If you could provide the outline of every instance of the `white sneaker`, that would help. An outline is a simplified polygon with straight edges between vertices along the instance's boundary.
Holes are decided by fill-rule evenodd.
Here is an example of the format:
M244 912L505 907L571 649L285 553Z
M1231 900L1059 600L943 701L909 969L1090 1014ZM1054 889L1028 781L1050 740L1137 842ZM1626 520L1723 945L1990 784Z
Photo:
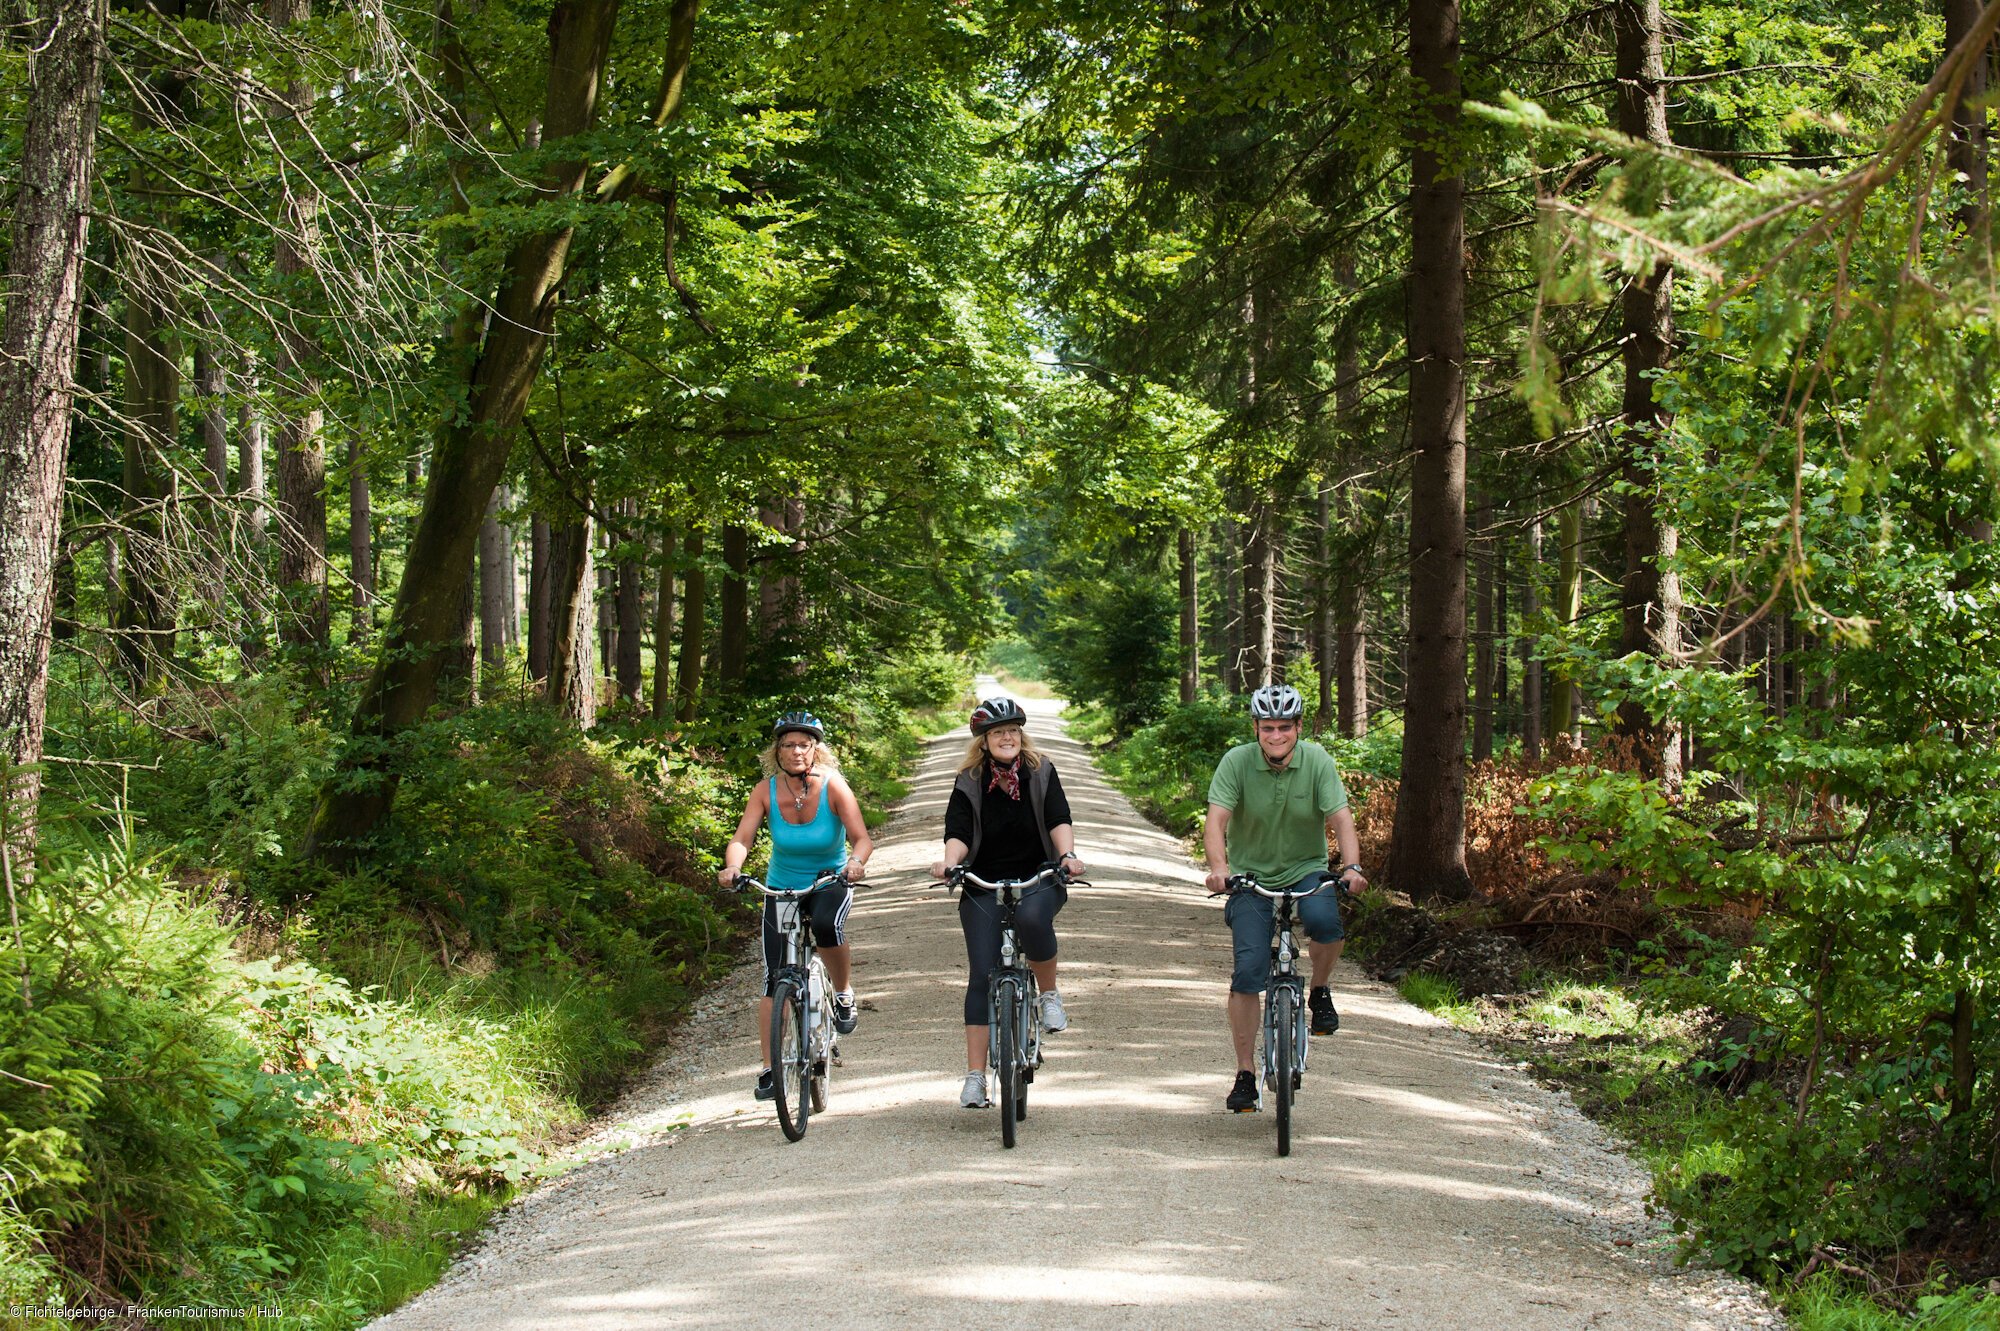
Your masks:
M984 1071L974 1071L966 1073L960 1096L960 1104L962 1108L975 1109L991 1108L991 1102L987 1095Z
M1059 991L1049 990L1040 995L1042 1025L1045 1032L1054 1033L1066 1030L1070 1024Z

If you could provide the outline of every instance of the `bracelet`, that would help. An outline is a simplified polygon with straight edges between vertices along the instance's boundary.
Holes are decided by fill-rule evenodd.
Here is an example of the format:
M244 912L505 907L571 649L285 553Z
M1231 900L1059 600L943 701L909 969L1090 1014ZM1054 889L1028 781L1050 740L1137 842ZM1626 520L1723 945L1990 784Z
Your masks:
M1074 860L1081 860L1073 851L1066 851L1061 853L1058 857L1059 861Z

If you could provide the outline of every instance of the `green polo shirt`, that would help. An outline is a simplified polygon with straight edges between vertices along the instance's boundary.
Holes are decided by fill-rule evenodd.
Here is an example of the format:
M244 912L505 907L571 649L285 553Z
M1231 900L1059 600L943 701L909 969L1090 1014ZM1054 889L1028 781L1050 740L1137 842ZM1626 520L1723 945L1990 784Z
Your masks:
M1301 739L1284 769L1272 768L1255 741L1232 748L1219 762L1209 787L1208 802L1232 811L1225 836L1229 864L1233 872L1252 874L1267 887L1286 887L1327 866L1326 819L1349 802L1334 760L1319 744Z

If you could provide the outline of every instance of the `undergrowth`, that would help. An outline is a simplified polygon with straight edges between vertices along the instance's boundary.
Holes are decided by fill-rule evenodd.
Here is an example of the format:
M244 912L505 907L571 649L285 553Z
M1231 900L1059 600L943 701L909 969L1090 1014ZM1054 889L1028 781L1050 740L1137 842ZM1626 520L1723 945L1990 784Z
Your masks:
M1495 936L1525 944L1530 969L1505 993L1465 993L1450 975L1396 965L1389 971L1408 1000L1508 1051L1622 1136L1653 1173L1652 1201L1681 1239L1683 1251L1761 1280L1807 1331L2000 1327L2000 1189L1978 1166L1994 1157L1991 1062L1975 1062L1973 1113L1951 1122L1950 954L1926 941L1939 913L1912 915L1897 894L1922 881L1930 843L1888 840L1865 862L1811 853L1856 825L1822 802L1752 801L1708 774L1671 793L1644 779L1631 751L1612 745L1469 765L1465 857L1479 897L1426 912L1377 889L1350 921L1352 957L1369 965L1373 927L1397 931L1396 956L1409 939ZM1102 748L1102 766L1153 822L1186 837L1198 832L1208 778L1223 751L1251 738L1240 700L1204 699L1120 739L1105 716L1087 716L1071 732ZM1393 738L1329 742L1350 789L1364 865L1379 880L1393 833L1398 763ZM1983 1012L1971 1029L1974 1050L1990 1047L1993 1027Z
M736 960L755 911L712 886L715 862L741 808L770 719L791 697L720 700L702 727L672 727L614 713L586 738L531 698L503 698L435 716L399 741L396 810L354 870L336 873L292 853L337 749L326 698L277 673L163 698L142 724L123 708L67 693L53 728L55 757L44 802L43 858L20 899L21 928L0 942L0 1067L0 1244L0 1303L282 1309L275 1325L336 1331L390 1309L437 1278L468 1231L544 1168L706 982ZM949 654L919 652L819 702L870 822L882 819L932 722L923 711L958 699L966 672Z

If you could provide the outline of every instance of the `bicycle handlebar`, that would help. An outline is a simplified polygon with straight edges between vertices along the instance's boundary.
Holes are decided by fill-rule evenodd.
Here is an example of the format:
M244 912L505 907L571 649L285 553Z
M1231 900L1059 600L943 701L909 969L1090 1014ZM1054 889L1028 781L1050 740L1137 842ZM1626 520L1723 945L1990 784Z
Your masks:
M1298 890L1298 884L1276 889L1265 888L1252 874L1233 874L1226 881L1226 890L1221 892L1209 892L1210 897L1233 895L1246 891L1274 900L1282 898L1302 899L1318 892L1329 883L1334 883L1338 894L1350 895L1343 879L1323 876L1310 888L1303 891Z
M774 888L745 873L738 872L733 882L734 890L740 893L754 889L771 898L794 900L830 884L846 882L844 874L841 870L823 870L816 877L813 883L807 887L794 889Z
M962 864L948 867L945 884L948 888L966 885L986 890L1018 889L1023 893L1039 886L1089 885L1086 880L1073 877L1058 864L1046 866L1034 875L1027 878L994 882L979 877Z

